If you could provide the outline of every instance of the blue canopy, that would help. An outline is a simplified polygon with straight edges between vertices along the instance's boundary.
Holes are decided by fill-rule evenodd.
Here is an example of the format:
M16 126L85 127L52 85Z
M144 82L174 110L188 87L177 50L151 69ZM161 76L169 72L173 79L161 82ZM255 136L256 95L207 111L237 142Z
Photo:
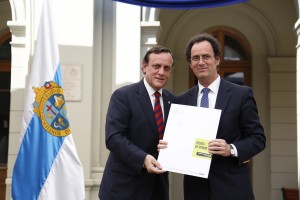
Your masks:
M163 8L180 9L185 9L202 8L206 8L219 6L223 6L232 4L239 3L247 1L248 0L114 0L112 1L116 1L135 5L149 7Z

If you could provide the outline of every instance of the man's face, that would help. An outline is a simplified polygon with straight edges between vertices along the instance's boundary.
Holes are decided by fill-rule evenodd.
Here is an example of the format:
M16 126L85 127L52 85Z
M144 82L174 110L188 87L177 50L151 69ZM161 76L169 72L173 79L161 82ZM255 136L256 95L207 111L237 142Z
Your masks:
M219 57L214 55L214 53L213 49L211 45L208 41L201 41L203 42L196 43L192 46L191 51L191 55L190 68L191 68L201 84L206 87L212 83L218 77L217 70L217 66L219 65L220 59Z
M173 60L171 55L172 54L163 52L158 54L152 53L149 56L149 62L147 63L143 63L142 65L142 69L145 76L145 78L148 83L153 89L158 90L165 86L170 75L173 63Z

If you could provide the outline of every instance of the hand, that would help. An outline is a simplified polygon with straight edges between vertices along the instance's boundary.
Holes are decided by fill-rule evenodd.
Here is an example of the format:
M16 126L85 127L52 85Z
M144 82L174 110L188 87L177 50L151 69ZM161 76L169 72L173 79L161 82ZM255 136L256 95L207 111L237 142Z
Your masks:
M226 156L231 156L231 154L230 149L231 149L229 144L227 144L227 142L225 140L221 139L215 139L210 141L209 141L208 145L208 149L209 153L223 156L228 157Z
M147 169L148 173L160 174L165 172L166 171L162 170L162 167L158 161L157 163L157 161L153 156L148 154L145 159L144 162L144 167Z
M159 144L157 146L159 152L161 150L159 149L163 149L167 148L168 143L166 142L168 141L160 140L159 139Z

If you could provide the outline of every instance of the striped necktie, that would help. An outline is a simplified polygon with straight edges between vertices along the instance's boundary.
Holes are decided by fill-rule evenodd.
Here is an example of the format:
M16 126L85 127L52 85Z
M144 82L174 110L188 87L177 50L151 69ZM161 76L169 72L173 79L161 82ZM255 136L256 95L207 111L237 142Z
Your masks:
M161 94L160 93L156 91L154 94L155 96L154 113L155 114L156 122L158 130L159 135L159 139L162 139L163 137L163 129L164 127L163 122L163 118L162 109L160 103L160 98Z

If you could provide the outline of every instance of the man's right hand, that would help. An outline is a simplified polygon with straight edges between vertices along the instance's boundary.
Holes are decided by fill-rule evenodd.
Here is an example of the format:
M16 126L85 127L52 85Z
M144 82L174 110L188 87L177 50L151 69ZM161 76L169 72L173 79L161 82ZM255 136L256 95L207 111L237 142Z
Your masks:
M166 171L162 170L162 167L158 161L157 163L157 161L153 156L148 154L145 159L144 162L144 167L147 169L148 173L160 174L165 172Z

